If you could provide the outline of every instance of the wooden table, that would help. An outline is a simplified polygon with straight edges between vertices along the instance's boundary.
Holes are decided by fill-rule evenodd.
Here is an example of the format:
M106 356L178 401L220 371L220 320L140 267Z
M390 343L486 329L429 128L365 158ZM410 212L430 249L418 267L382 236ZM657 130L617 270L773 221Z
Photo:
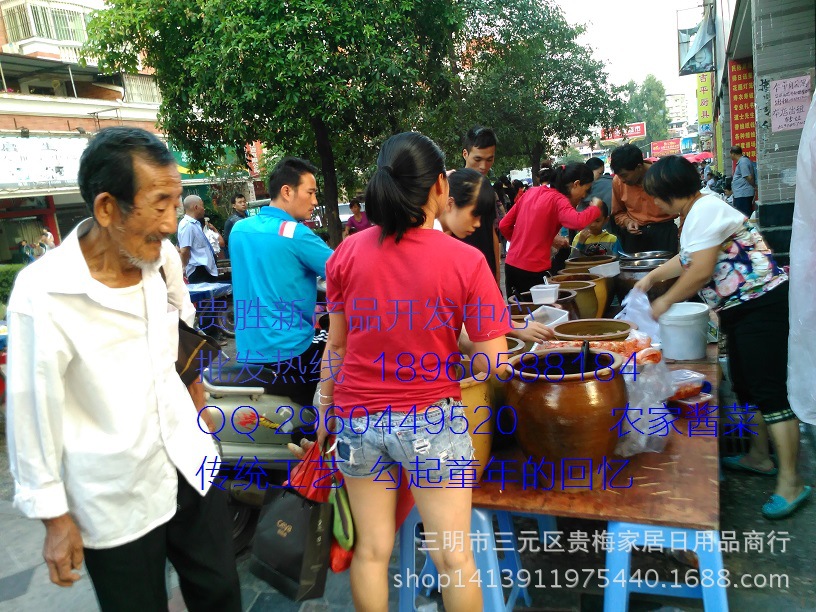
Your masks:
M521 566L517 548L500 561L496 551L493 519L497 518L501 531L512 531L512 515L533 515L540 518L540 523L554 525L554 517L570 517L608 521L607 535L638 534L633 544L644 544L645 531L661 532L670 546L680 533L693 545L702 531L705 540L713 543L710 551L697 551L701 570L712 571L716 586L717 572L722 570L722 558L719 549L719 470L717 437L713 435L688 435L688 420L685 415L674 423L683 434L672 431L663 452L634 455L613 481L614 485L633 483L629 488L597 488L575 491L524 489L520 483L481 482L473 491L472 533L486 535L490 550L475 552L477 565L483 574L500 575L502 570L517 572ZM636 592L703 598L706 610L720 612L728 609L725 588L680 587L663 583L653 586L630 582L630 551L608 551L606 566L610 580L619 575L626 578L609 583L604 590L605 612L625 612L628 608L629 593ZM704 361L669 363L669 369L691 369L704 374L713 387L711 393L716 400L720 376L716 344L710 344ZM515 583L506 602L501 588L484 589L486 611L512 610L517 596L523 596L529 602L526 591ZM414 529L419 518L416 510L401 532L401 546L413 548ZM516 448L495 453L495 458L524 462L526 457ZM413 597L408 601L407 592L401 591L400 611L413 610ZM428 563L422 573L435 572L433 566ZM407 553L402 560L414 566Z
M676 526L704 530L719 529L719 471L717 438L712 435L687 435L689 420L681 417L675 424L685 435L672 431L662 453L642 453L629 458L629 464L612 480L615 487L632 479L632 488L612 488L574 491L523 489L520 483L510 483L502 490L499 483L482 481L473 492L473 506L493 510L527 513L549 514L555 516ZM704 375L712 385L712 395L716 398L720 374L716 353L717 345L709 345L709 355L706 361L672 363L670 369L691 369ZM495 453L494 458L515 460L523 463L526 457L519 448Z

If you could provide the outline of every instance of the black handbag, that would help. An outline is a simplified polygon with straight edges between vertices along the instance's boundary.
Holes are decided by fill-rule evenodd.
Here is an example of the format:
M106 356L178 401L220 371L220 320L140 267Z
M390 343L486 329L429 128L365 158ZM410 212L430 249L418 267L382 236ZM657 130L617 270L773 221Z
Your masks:
M251 572L294 601L318 598L323 595L330 561L330 551L332 535L332 504L314 502L298 494L294 489L269 490L274 496L271 502L264 508L255 533L250 564Z
M185 386L191 385L210 364L221 351L221 347L217 340L202 331L189 326L183 320L179 319L178 332L179 340L176 370ZM159 268L160 273L166 285L166 278L163 268Z

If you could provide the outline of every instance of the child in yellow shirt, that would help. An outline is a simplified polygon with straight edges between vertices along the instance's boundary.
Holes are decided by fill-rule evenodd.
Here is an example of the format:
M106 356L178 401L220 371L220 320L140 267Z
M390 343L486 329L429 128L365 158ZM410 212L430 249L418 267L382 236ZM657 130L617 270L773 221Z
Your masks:
M621 251L618 239L616 236L604 230L603 227L609 219L609 211L607 206L604 202L600 207L602 213L601 217L592 222L588 227L576 235L573 242L570 257L601 255L620 255Z

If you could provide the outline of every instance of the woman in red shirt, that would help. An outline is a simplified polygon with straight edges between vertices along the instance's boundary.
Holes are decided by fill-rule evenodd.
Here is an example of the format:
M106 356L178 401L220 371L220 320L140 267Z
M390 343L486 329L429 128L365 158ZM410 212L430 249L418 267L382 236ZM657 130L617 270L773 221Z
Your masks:
M328 342L324 353L318 402L320 415L319 442L326 438L326 416L337 434L336 459L345 479L355 526L355 551L350 571L353 600L357 610L388 610L388 566L394 541L397 486L404 469L425 528L429 551L446 584L442 591L446 610L468 612L484 609L479 584L467 580L476 570L469 540L473 465L473 448L461 404L458 337L466 320L471 342L492 374L504 372L508 366L496 367L507 348L505 334L510 331L503 299L484 258L474 256L474 248L432 228L435 218L449 203L449 188L442 152L434 142L419 133L402 133L388 139L381 148L375 173L366 189L366 208L375 227L360 231L342 242L327 262L327 299L333 305ZM462 545L444 545L442 533L463 538Z
M551 250L554 239L562 226L570 229L581 230L600 217L599 200L595 200L587 209L579 213L574 209L585 198L594 178L593 172L583 163L573 163L556 169L553 175L550 188L540 187L529 189L500 223L500 231L511 243L505 262L505 280L508 297L514 290L520 293L529 291L532 286L542 283L544 275L551 267Z

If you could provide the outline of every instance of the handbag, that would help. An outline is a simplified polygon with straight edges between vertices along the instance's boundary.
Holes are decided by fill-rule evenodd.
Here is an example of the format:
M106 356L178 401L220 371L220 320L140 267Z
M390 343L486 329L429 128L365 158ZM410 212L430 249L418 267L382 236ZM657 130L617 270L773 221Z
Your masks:
M190 386L199 376L202 371L208 367L215 357L221 352L221 347L217 340L205 333L190 326L179 318L178 331L179 343L176 364L176 370L185 386ZM166 276L162 267L158 270L166 285ZM195 367L197 363L201 367Z
M330 561L332 506L328 503L316 502L301 496L294 489L285 488L274 492L275 496L265 508L256 529L249 570L256 576L294 601L318 598L323 595Z

